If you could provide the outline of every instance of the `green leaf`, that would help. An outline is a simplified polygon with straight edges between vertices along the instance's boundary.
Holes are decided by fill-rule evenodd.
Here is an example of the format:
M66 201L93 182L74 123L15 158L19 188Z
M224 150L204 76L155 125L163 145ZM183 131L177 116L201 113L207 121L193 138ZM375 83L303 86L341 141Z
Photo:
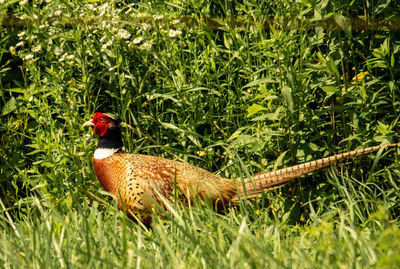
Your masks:
M284 153L283 151L275 161L273 170L277 170L276 169L283 164L283 159L288 152L289 151L284 151Z
M320 51L318 51L317 54L318 59L319 59L322 64L326 65L326 61L324 57L322 55Z
M378 131L382 134L389 134L390 132L387 125L384 124L378 121L378 125L377 127Z
M11 88L9 89L3 89L6 91L19 93L23 93L26 91L22 88Z
M49 162L44 162L40 164L42 167L46 167L49 168L54 167L54 164L53 164Z
M2 110L2 116L6 115L16 110L17 108L17 103L15 98L13 96L5 105Z
M351 19L344 16L340 14L335 14L333 18L334 18L334 20L340 29L344 31L348 36L352 36L352 30Z
M282 90L281 91L287 105L289 112L293 112L293 101L291 88L287 86L283 86Z
M321 86L321 88L324 92L329 93L334 93L339 91L339 89L337 87L333 86Z
M259 79L251 82L245 85L243 88L246 88L256 86L260 84L273 83L277 83L277 81L269 78L261 78L263 79Z
M306 63L305 66L306 66L313 70L322 71L327 69L326 66L319 64L314 64Z
M247 110L248 114L247 113L247 117L250 117L256 113L263 110L265 110L267 109L262 106L257 104L254 104L250 106Z
M334 59L329 55L328 58L329 59L328 63L328 67L333 75L335 76L338 81L340 80L340 76L339 71L336 66Z
M180 130L180 128L179 128L175 125L169 123L161 122L161 125L165 127L166 128L176 130Z

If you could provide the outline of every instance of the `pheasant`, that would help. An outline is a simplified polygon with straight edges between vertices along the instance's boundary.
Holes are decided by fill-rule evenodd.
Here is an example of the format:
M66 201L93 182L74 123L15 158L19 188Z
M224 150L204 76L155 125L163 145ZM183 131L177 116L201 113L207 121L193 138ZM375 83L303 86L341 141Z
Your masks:
M182 200L189 201L197 197L211 202L219 211L223 210L236 203L241 199L255 197L266 191L277 188L290 181L303 175L322 169L345 159L375 151L388 146L395 146L399 144L391 144L366 148L332 156L275 171L259 173L242 181L233 181L216 175L205 170L186 163L147 155L127 153L122 152L123 145L120 126L121 121L109 115L97 112L92 119L84 123L83 126L93 126L95 135L100 136L97 148L94 153L93 162L94 171L103 188L117 198L119 208L125 211L132 218L140 220L147 225L151 225L153 208L156 204L163 205L163 200L174 200L174 190L178 189Z

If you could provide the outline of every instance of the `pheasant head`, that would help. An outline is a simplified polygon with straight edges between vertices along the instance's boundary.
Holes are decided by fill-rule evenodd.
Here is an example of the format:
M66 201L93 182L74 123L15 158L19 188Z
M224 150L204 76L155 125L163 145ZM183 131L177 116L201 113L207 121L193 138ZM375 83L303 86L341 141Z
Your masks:
M120 150L123 147L120 125L121 120L117 119L110 115L104 113L98 112L94 114L93 119L86 122L82 125L84 127L93 126L94 134L100 136L97 148L95 154L95 159L101 159L107 157Z

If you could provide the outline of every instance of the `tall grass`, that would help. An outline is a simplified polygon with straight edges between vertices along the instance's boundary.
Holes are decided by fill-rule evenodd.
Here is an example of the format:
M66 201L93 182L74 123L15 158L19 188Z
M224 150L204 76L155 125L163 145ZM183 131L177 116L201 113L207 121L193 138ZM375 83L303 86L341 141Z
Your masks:
M26 267L211 267L395 267L399 262L399 214L400 206L398 149L387 150L306 177L281 189L267 193L257 201L245 201L222 217L199 203L189 208L173 204L163 217L156 216L151 230L127 219L116 207L112 199L102 190L91 168L91 158L96 142L79 126L97 111L110 112L134 126L138 132L123 129L126 150L171 158L170 152L191 163L232 179L242 178L258 172L287 166L348 150L398 140L399 96L399 32L389 30L391 23L399 17L398 1L371 1L344 3L337 1L187 1L132 3L128 1L54 1L0 1L0 16L2 20L0 51L0 136L0 199L0 265L5 268ZM381 20L383 26L373 28L372 22ZM366 24L362 27L353 25L360 18Z

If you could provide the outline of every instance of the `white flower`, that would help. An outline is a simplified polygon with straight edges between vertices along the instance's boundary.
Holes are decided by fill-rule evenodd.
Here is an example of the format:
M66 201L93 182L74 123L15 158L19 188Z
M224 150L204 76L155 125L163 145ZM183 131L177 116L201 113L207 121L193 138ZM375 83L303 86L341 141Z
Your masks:
M109 4L107 3L104 4L99 7L99 10L105 10L109 8Z
M28 3L28 0L22 0L20 3L21 6L24 5Z
M24 42L22 41L21 41L16 44L16 48L24 46Z
M129 39L131 35L129 32L123 29L119 29L118 32L117 37L121 39Z
M147 15L144 13L138 13L136 17L141 18L139 17L144 17Z
M21 39L25 34L24 30L23 32L18 33L18 37Z
M142 23L141 26L144 30L147 30L150 26L150 25L146 23Z
M29 60L33 59L34 55L33 54L29 54L25 56L24 59L25 60Z
M55 48L54 53L56 56L62 55L60 54L64 51L60 48L59 47Z
M107 28L108 29L112 26L106 21L102 21L101 26L102 24L102 28Z
M174 30L170 29L169 34L168 32L170 38L176 37L176 36L181 34L181 31L177 30Z
M56 10L54 13L55 16L60 16L62 13L62 11L60 10Z
M171 24L174 25L178 24L180 21L179 19L175 19L173 20L172 20Z
M108 69L110 72L115 70L115 69L118 67L114 66L112 67L111 67Z
M107 37L108 36L103 36L99 41L100 43L104 43L103 42Z
M49 23L46 21L38 27L41 29L49 26Z
M99 7L100 14L99 15L99 16L103 16L105 14L106 10L110 9L109 8L109 4L107 3L104 4Z
M165 16L163 15L153 15L153 19L155 20L159 20L163 18Z
M26 14L22 14L19 18L19 19L23 20L27 18L27 15Z
M66 52L65 54L61 56L61 58L57 61L62 62L63 62L68 54Z
M38 46L34 46L32 49L32 52L37 52L41 51L42 48L41 45L36 45Z
M33 96L30 96L29 100L27 101L32 102L33 98Z
M69 55L65 57L67 58L65 59L72 60L76 57L73 55Z
M51 28L49 31L49 35L51 36L55 34L56 33L56 29L55 28Z
M133 41L134 44L139 44L143 39L143 37L136 37Z
M38 19L38 15L34 14L33 17L34 19Z
M139 47L142 49L150 49L152 47L152 43L150 42L146 42Z
M102 51L104 51L108 46L112 45L112 40L109 41L105 44L102 45L101 50Z

